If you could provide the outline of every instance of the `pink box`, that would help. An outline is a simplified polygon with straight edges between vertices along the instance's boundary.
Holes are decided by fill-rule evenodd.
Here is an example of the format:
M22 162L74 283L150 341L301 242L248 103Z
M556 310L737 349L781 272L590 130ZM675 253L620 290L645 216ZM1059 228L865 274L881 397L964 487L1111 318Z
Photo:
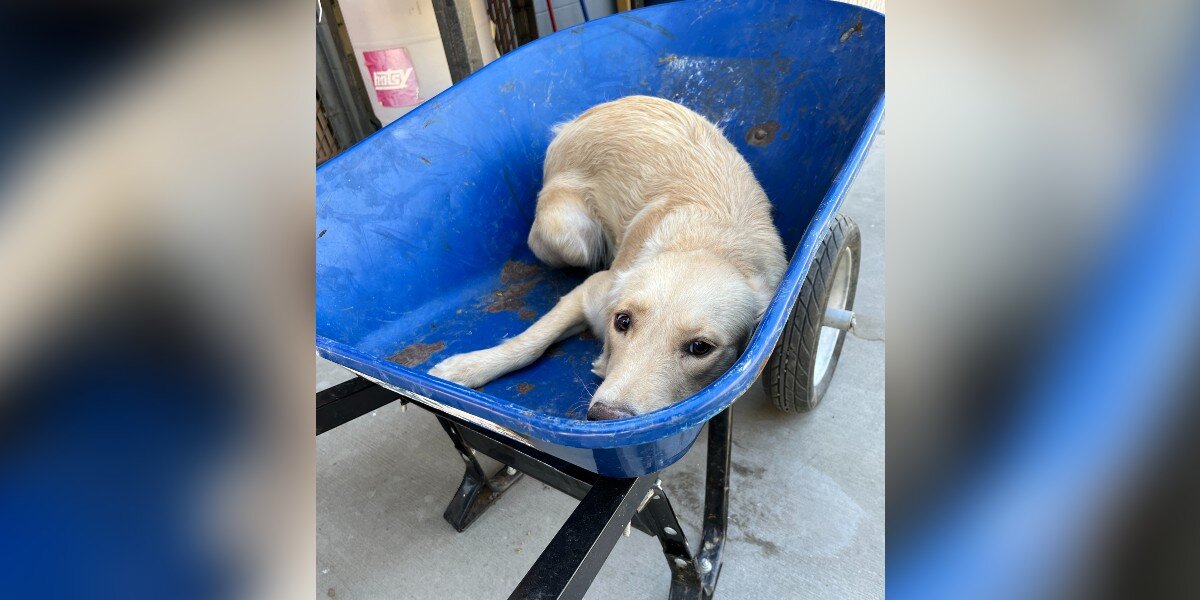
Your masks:
M372 78L372 83L379 101L384 107L399 107L414 106L420 103L418 80L411 62L411 58L406 48L395 48L383 50L367 51L363 53L365 63Z

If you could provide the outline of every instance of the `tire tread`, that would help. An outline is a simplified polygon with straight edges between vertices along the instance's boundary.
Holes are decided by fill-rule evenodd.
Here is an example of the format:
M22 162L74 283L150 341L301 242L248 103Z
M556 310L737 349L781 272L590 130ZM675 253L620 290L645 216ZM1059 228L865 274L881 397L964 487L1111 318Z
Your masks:
M814 390L813 373L816 360L815 353L829 286L832 281L837 258L845 246L852 246L853 258L848 306L852 308L858 273L858 264L861 254L861 235L857 226L849 217L839 214L834 219L827 233L821 240L817 255L805 279L795 306L762 375L763 382L767 395L778 408L786 413L811 411L819 402L825 390ZM840 342L833 357L835 367L841 348Z

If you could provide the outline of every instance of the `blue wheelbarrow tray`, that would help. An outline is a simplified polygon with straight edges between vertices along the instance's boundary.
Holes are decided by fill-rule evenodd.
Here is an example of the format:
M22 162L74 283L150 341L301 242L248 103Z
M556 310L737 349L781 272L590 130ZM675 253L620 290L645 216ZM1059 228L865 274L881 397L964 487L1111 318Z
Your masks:
M322 166L317 170L316 225L316 325L318 354L415 400L608 477L635 477L658 471L684 456L705 423L750 388L769 357L790 314L821 237L836 212L881 120L884 86L884 18L876 12L836 2L805 0L794 2L678 2L617 15L580 25L517 48ZM554 270L541 266L526 246L552 127L596 104L633 94L663 97L687 106L719 125L748 161L774 205L776 223L792 259L778 291L741 357L729 370L699 393L661 410L628 419L593 422L585 420L588 399L601 381L589 369L602 346L586 334L558 343L533 364L475 390L433 377L425 372L445 356L492 346L522 331L588 275L580 270Z

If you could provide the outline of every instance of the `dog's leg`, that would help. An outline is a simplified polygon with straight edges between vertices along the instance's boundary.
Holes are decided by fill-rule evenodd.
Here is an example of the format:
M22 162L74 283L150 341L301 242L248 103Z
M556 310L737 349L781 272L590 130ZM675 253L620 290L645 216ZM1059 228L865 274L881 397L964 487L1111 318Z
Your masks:
M555 267L571 266L589 268L601 268L607 261L608 249L603 229L588 209L584 194L578 186L563 181L573 181L568 177L560 175L550 182L539 194L535 217L527 242L532 251L542 262Z
M554 308L522 333L492 348L455 355L442 361L430 370L429 374L470 387L479 387L502 375L529 365L539 357L554 343L583 331L589 326L588 309L596 303L596 298L606 297L611 285L611 275L607 270L592 275L583 283L561 298Z

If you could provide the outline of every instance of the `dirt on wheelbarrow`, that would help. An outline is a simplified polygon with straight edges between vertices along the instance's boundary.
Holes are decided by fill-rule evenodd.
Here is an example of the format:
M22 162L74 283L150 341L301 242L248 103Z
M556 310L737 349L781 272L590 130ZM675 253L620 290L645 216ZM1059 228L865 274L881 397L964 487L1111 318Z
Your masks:
M492 293L492 301L484 310L490 313L496 313L506 311L520 311L526 308L524 302L524 296L530 292L542 278L538 277L531 280L511 284Z
M484 310L490 313L496 313L506 311L516 311L522 319L529 320L537 314L525 307L524 298L542 279L542 266L511 260L505 263L501 271L500 280L504 287L492 292L492 300Z
M508 284L516 281L525 279L541 273L543 269L540 265L527 263L521 261L509 260L503 266L501 272L501 283Z
M425 362L433 355L445 348L445 343L440 341L435 343L417 343L409 346L389 357L389 360L396 363L410 368L418 366Z

